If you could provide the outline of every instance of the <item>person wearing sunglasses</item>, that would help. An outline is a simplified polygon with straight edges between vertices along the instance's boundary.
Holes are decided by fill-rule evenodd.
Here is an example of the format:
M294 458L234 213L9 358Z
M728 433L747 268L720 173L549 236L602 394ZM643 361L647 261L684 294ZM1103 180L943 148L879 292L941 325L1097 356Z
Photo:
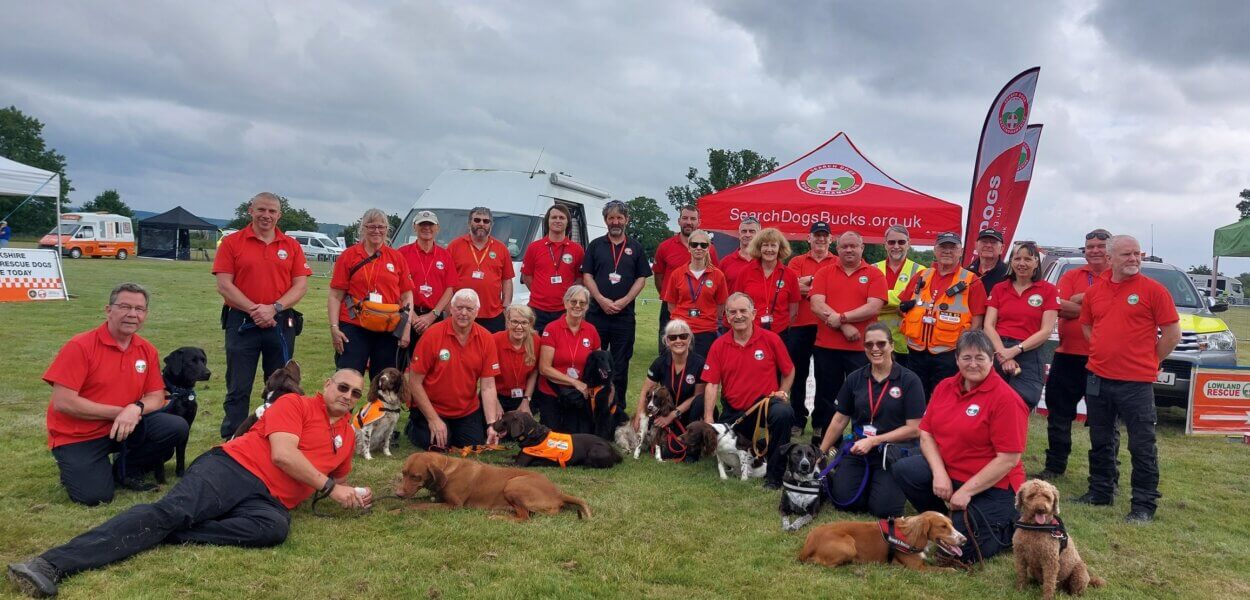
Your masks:
M412 406L405 433L414 446L423 450L444 450L497 442L497 433L489 425L502 415L495 383L500 371L500 361L495 341L490 332L476 322L480 304L477 293L465 287L453 295L449 317L428 329L415 348L406 383Z
M56 595L59 583L73 574L119 562L160 544L197 544L268 548L283 543L290 530L292 509L316 493L348 509L365 510L373 504L372 490L354 486L344 481L351 471L355 436L351 423L351 410L363 395L363 377L352 369L341 369L326 380L320 393L310 396L291 394L274 404L248 433L202 454L162 499L132 507L64 545L49 550L27 561L8 565L9 578L27 595L42 597Z
M729 291L723 272L712 264L710 257L710 236L706 231L698 230L691 233L689 241L690 259L688 263L670 273L661 297L673 318L681 318L689 324L695 336L694 351L705 356L717 335L717 328Z
M895 224L887 228L884 241L887 255L885 259L873 265L885 275L888 292L886 301L878 315L878 321L887 325L893 331L894 361L906 367L908 352L906 338L899 330L902 318L899 308L901 294L924 266L907 257L911 248L909 230L904 226Z
M336 368L350 368L363 373L367 369L371 381L386 368L407 366L399 362L401 352L406 355L412 332L408 322L412 319L413 285L408 262L398 251L387 245L389 226L387 214L375 207L364 212L358 227L360 241L343 252L334 265L327 302L328 317ZM388 331L371 322L363 321L360 312L365 302L395 306L402 316L394 328Z
M647 370L632 423L635 432L640 429L640 422L652 390L659 386L667 390L677 406L674 414L657 417L653 424L663 429L676 421L684 426L703 416L703 396L706 385L700 378L705 362L705 357L692 351L693 333L684 319L677 318L670 320L665 329L665 342L668 351L660 353Z
M1015 523L1019 517L1015 505L1015 493L1026 482L1021 458L1026 448L1028 423L1028 407L994 370L994 345L982 330L970 330L960 335L955 350L958 373L938 383L919 425L921 454L900 458L891 469L894 479L917 512L936 511L950 515L955 528L969 539L962 548L964 558L981 556L986 560L1010 547ZM953 558L939 549L938 559L944 562Z
M915 374L894 361L892 333L887 325L877 321L865 329L863 347L869 364L849 374L838 395L835 414L820 443L821 454L836 448L841 458L833 458L837 466L829 476L827 486L835 506L841 510L856 512L868 512L880 518L902 516L906 499L888 471L898 459L918 452L919 424L926 408L923 385ZM843 437L848 422L852 428L851 435Z
M536 319L533 311L527 305L513 304L503 312L508 330L493 335L500 360L500 373L495 378L495 386L502 411L518 410L532 414L531 399L534 392L538 372L537 365L539 338L534 328Z
M801 298L797 277L783 262L792 255L790 244L777 228L766 228L754 236L749 249L749 254L753 259L738 277L736 289L731 283L731 291L741 291L748 294L759 309L755 325L773 331L786 340L788 336L788 330L796 315Z
M499 240L490 235L493 225L493 212L487 207L475 207L469 211L468 233L450 242L447 249L452 258L459 280L455 288L475 290L481 305L477 321L491 333L505 330L503 308L512 303L514 270L511 256L506 246Z
M587 361L591 353L601 348L601 342L596 328L585 320L590 301L590 291L582 285L573 285L566 291L563 299L565 315L546 326L540 339L539 362L539 379L534 400L536 409L543 424L560 433L594 433L594 425L587 400L592 390L582 381ZM570 402L569 398L576 398L578 402ZM576 394L567 393L570 387Z
M700 228L700 212L696 206L690 205L679 208L678 214L679 232L670 238L666 239L657 246L652 267L655 277L655 286L662 299L671 274L678 271L691 260L689 241L693 233ZM670 315L670 309L667 303L661 302L658 329L661 336L669 319L675 316L687 317L683 315ZM719 264L715 247L709 247L707 260L710 265ZM659 349L663 352L664 340L659 339Z
M1044 369L1040 349L1054 330L1060 306L1058 289L1052 284L1042 279L1040 254L1036 242L1020 241L1011 254L1011 266L1013 278L999 283L992 291L987 303L984 330L994 345L999 372L1032 410L1040 401L1043 387Z
M987 228L980 231L975 242L975 252L976 258L968 265L967 269L979 277L987 296L995 286L1013 276L1009 265L1002 260L1004 245L1004 236L1002 232L991 228Z
M530 292L529 305L535 314L537 331L543 331L548 323L562 316L564 312L562 299L565 292L572 285L581 283L581 269L586 253L580 243L567 236L572 218L569 210L565 205L555 204L547 209L544 219L545 236L528 246L522 260L521 283L528 286Z
M1062 274L1057 285L1060 304L1058 319L1059 344L1053 356L1045 387L1048 444L1043 470L1032 477L1051 480L1065 473L1072 444L1072 422L1076 419L1078 402L1085 396L1086 383L1090 375L1087 366L1090 350L1079 320L1082 304L1087 291L1098 281L1109 266L1107 248L1111 233L1104 229L1096 229L1086 234L1083 248L1086 264Z
M808 240L810 252L792 258L787 267L795 273L801 297L797 311L785 341L791 358L795 366L795 380L799 385L794 386L791 396L791 405L795 415L793 436L798 437L802 435L807 424L808 412L806 405L806 382L809 376L815 343L819 328L818 319L812 312L809 295L816 272L832 264L836 257L830 252L831 230L827 222L819 221L811 225Z
M148 316L149 292L137 283L121 283L109 293L104 323L92 330L76 335L62 347L42 377L52 388L46 419L48 442L70 500L90 506L112 502L116 485L135 491L154 491L158 486L143 479L152 466L171 459L177 445L186 441L189 429L184 419L162 411L167 401L157 349L139 334Z

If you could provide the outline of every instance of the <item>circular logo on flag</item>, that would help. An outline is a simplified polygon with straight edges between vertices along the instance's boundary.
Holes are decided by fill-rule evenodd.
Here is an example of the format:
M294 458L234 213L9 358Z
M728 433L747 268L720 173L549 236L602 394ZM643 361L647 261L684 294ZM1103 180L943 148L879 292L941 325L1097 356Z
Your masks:
M979 405L975 404L971 404L965 411L967 416L971 417L975 416L979 413L980 409Z
M284 249L280 249L277 251L277 255L280 260L285 260L288 258L288 254L286 250Z
M754 353L754 358L757 360L763 360L764 358L764 352L761 350L756 350Z
M136 372L141 373L146 373L147 365L146 361L142 359L139 359L135 361L134 365Z
M860 276L858 279L859 283L864 284L868 283L868 277L866 276Z
M998 112L999 125L1003 132L1012 135L1017 133L1027 124L1029 108L1027 98L1020 92L1013 92L1000 104Z
M388 262L386 265L387 270L394 273L395 269L394 264Z
M1131 305L1136 305L1139 301L1139 296L1136 294L1132 294L1127 297L1127 303Z
M435 267L440 270L441 270L445 269L443 261L439 260L435 262Z
M1034 294L1029 297L1027 301L1030 306L1035 307L1041 307L1043 300L1041 294Z
M1032 152L1031 147L1026 143L1021 143L1021 152L1017 166L1017 171L1024 170L1029 163Z
M897 399L901 397L902 393L900 388L896 386L890 388L889 392L888 392L891 397Z
M440 350L438 356L441 361L449 361L451 357L451 352L445 348Z
M627 255L633 256L632 255L633 253L632 248L627 247L622 251Z
M493 250L489 252L489 256L492 260L493 259L497 258L497 255Z
M695 384L695 378L693 374L688 374L685 376L685 380L688 385L692 385Z
M565 253L564 255L563 253L561 260L566 264L570 264L573 262L573 258L571 254L567 253Z
M855 170L844 165L833 163L826 163L811 168L806 171L798 178L797 182L800 189L808 193L832 196L840 196L855 192L862 188L864 183L862 176Z

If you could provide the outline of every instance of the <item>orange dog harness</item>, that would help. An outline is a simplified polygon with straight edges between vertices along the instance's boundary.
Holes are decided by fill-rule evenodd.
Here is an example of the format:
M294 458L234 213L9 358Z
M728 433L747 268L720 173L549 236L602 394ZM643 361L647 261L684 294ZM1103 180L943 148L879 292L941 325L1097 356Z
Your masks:
M355 417L355 424L358 429L362 429L366 426L375 422L382 418L386 412L399 412L398 410L392 409L386 409L383 400L375 400L364 405Z
M573 444L571 435L552 431L538 444L522 448L522 452L531 456L557 462L563 469L573 455Z

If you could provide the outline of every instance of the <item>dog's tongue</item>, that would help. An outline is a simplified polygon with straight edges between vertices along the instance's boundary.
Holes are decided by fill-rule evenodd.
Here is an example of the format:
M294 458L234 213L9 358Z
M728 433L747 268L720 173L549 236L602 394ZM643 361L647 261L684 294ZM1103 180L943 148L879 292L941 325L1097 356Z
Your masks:
M1047 515L1040 514L1036 514L1034 518L1037 524L1041 525L1045 525L1047 523L1048 519Z

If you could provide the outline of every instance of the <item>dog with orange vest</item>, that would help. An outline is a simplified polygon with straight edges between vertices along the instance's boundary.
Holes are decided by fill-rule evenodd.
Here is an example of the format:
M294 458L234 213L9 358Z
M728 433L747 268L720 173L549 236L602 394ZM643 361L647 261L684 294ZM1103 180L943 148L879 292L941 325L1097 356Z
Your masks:
M521 467L534 466L586 466L594 468L611 468L622 461L621 457L609 442L593 434L567 434L556 432L536 421L530 414L519 411L508 411L491 426L503 438L517 441L522 451L516 456L516 465Z

